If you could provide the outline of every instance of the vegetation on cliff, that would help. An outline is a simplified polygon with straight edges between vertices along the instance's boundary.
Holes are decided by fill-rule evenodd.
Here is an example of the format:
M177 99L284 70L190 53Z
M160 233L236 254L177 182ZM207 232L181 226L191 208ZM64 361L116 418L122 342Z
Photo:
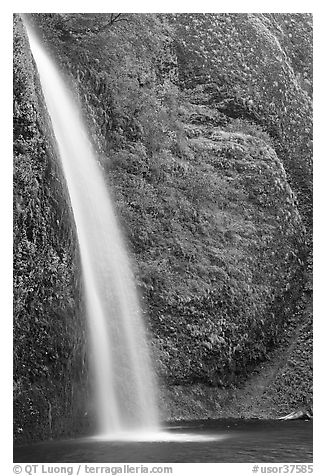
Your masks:
M276 377L273 393L283 392L291 406L311 396L310 347L311 335L305 331L307 315L301 311L307 302L302 299L308 287L311 245L311 21L308 15L177 14L163 15L124 14L110 24L110 14L37 14L32 18L78 96L109 185L115 197L117 209L133 260L135 273L148 318L157 370L162 382L168 386L200 383L221 388L240 385L258 363L267 359L275 345L288 345L299 326L302 330L300 343L305 341L301 368L294 354L295 378L289 360L287 369ZM32 216L30 226L48 248L62 247L62 254L55 267L55 273L62 268L62 282L71 282L70 263L77 262L73 245L68 246L61 233L56 233L56 218L44 210L42 222L37 214ZM31 213L37 213L37 206L57 210L56 205L45 197L37 203L38 190L20 192L30 204ZM49 136L49 132L30 130L27 126L20 134L35 147ZM44 276L32 276L24 271L24 281L18 285L21 292L38 283L41 289ZM67 292L76 300L75 286L65 288L59 315L67 315ZM20 109L34 103L20 93L21 86L17 83L14 96ZM20 235L29 229L25 220L17 225L17 247L31 242ZM25 173L31 188L35 173L32 168L26 169L21 158L17 166L17 174ZM43 170L37 184L49 190L57 190ZM14 70L18 80L34 71L30 63ZM38 267L43 274L52 261L37 248L38 258L49 263ZM42 300L47 326L51 320L48 300ZM43 157L41 148L34 151L31 167L41 166L35 157ZM59 211L68 219L68 207L59 201ZM305 379L303 395L297 389L297 379ZM28 252L25 261L34 266L33 253ZM55 323L52 338L61 334ZM60 354L61 365L71 357ZM42 342L34 341L35 348L45 348ZM17 62L22 47L15 49ZM57 349L57 343L51 342L46 346ZM24 261L17 253L18 267ZM25 49L22 61L30 56ZM34 319L25 311L25 320ZM36 303L42 298L34 293ZM28 84L38 83L33 77Z

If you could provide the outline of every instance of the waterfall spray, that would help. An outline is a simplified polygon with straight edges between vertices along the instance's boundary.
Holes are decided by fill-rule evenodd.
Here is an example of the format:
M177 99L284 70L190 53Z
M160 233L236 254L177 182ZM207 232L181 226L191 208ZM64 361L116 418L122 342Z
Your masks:
M110 437L133 431L156 431L158 427L158 414L156 400L155 379L153 375L142 317L134 279L108 191L79 110L72 94L55 64L48 55L30 27L26 25L31 49L39 74L43 93L55 136L70 197L78 238L86 297L91 359L95 385L94 391L97 403L98 429L99 433Z

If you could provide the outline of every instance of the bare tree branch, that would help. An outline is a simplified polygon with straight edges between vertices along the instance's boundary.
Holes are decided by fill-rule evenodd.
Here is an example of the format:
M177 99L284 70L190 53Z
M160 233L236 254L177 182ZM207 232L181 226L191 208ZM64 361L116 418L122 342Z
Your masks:
M124 16L120 13L111 13L104 17L105 19L104 23L102 23L100 18L92 17L94 18L85 18L82 14L78 14L78 17L67 14L53 14L49 15L55 20L58 21L58 24L61 25L61 29L66 32L72 34L81 35L84 33L95 33L95 34L103 32L119 21L129 21L128 17Z

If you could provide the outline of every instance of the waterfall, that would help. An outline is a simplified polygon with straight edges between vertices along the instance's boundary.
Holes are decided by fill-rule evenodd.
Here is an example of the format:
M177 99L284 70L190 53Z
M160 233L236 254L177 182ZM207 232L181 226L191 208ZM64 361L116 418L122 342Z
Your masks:
M39 74L43 93L55 136L70 197L78 237L87 307L90 346L91 366L94 378L94 391L98 421L98 430L100 434L112 437L131 432L154 431L158 430L158 414L156 402L155 379L152 371L145 331L134 279L112 204L95 152L90 142L87 130L76 102L64 79L30 27L26 25L31 49Z

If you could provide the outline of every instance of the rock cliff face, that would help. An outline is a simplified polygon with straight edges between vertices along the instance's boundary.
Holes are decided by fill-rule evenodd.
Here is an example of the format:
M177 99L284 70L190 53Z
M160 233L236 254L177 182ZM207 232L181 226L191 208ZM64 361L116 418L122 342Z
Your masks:
M307 15L247 15L233 14L123 15L110 25L110 15L39 14L32 19L78 95L107 179L116 199L117 210L127 240L151 335L155 364L162 386L162 408L165 418L185 418L221 415L226 407L230 415L274 416L311 400L311 340L309 303L311 246L311 18ZM80 298L79 261L69 203L54 148L39 85L20 21L15 19L15 198L16 318L16 430L26 438L26 430L42 424L51 412L51 431L58 436L69 418L75 422L87 406L77 393L87 386L83 305ZM273 370L261 385L254 405L226 406L226 400L250 381L251 373L271 357ZM51 436L48 430L39 430L38 438Z
M183 87L202 92L201 102L213 104L214 108L232 118L244 118L262 127L271 137L274 147L286 170L289 183L298 197L301 214L306 224L311 226L312 160L312 113L311 106L312 84L312 35L311 19L309 15L295 14L291 15L273 14L193 14L168 16L175 28L179 63L179 77Z

